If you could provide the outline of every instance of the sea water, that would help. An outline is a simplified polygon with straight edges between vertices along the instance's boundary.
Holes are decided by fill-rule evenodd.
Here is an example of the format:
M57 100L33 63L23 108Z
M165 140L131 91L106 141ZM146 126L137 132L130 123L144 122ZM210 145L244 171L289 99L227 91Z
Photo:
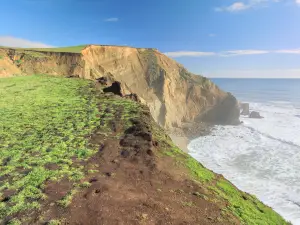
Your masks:
M271 207L289 221L296 225L300 225L300 79L212 79L221 88L235 95L239 101L250 103L250 110L258 111L265 118L261 119L251 119L247 117L241 117L243 124L239 126L216 126L213 130L211 135L197 138L190 143L188 147L190 155L191 155L205 166L217 173L222 174L240 189L244 191L255 195L263 202Z

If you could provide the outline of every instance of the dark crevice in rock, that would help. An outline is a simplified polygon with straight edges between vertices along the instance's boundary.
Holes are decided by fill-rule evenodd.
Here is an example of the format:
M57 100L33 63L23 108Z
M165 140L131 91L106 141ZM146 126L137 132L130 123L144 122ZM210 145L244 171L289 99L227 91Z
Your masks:
M121 83L117 81L113 82L111 86L104 88L103 91L105 93L109 93L107 92L114 93L116 95L123 96L121 90Z

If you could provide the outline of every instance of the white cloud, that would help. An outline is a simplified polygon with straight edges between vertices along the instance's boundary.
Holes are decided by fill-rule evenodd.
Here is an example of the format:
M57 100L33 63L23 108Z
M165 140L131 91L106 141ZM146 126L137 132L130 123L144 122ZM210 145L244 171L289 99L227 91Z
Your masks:
M205 52L189 51L178 51L176 52L169 52L163 53L166 55L170 57L176 58L179 57L197 57L208 56L212 56L216 54L217 53L211 52Z
M300 54L300 49L287 49L285 50L279 50L275 51L275 53L290 54Z
M262 7L266 6L270 3L274 2L276 3L285 0L250 0L246 1L243 1L235 2L232 4L228 6L220 7L215 8L215 11L220 12L238 12L246 10L253 8ZM300 3L300 0L294 0L297 2L295 3Z
M212 37L216 37L216 34L212 33L211 33L207 36Z
M267 54L271 52L264 50L231 50L233 51L228 51L222 52L218 55L223 56L233 56L246 55L250 55Z
M107 18L103 21L108 22L118 22L119 20L119 18L114 17L112 18Z
M217 8L217 11L226 11L233 12L245 10L249 8L251 6L249 5L244 4L246 3L240 2L236 2L231 5L227 7L219 8Z
M0 46L15 47L32 48L50 48L55 47L40 42L30 41L25 39L8 36L0 36Z
M295 3L299 5L300 5L300 0L295 0Z
M300 56L300 48L298 49L293 49L273 50L257 50L253 49L243 50L233 50L217 52L212 52L192 51L181 51L169 52L163 53L170 57L176 58L183 57L204 57L209 56L228 57L240 56L251 55L255 55L270 54L274 53L279 54L299 54Z

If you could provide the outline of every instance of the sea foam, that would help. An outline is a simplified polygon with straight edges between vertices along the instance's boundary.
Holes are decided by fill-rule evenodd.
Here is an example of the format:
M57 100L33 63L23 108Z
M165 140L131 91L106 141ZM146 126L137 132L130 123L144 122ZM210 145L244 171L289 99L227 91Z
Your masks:
M256 195L259 199L282 215L286 219L296 225L300 225L300 117L300 108L288 102L282 102L275 101L264 103L250 103L251 110L259 111L261 115L266 118L260 119L241 118L244 124L237 126L216 126L210 136L201 137L192 141L188 147L191 155L208 168L218 173L222 174L239 188L244 191Z

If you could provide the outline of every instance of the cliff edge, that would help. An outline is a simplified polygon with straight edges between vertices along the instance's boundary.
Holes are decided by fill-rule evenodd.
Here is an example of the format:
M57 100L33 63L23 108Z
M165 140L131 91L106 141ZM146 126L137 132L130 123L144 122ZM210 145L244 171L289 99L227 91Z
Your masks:
M221 90L207 78L190 73L180 64L155 49L109 46L87 45L77 52L67 52L59 49L20 49L4 48L0 49L0 77L19 75L44 74L62 76L71 76L94 80L105 77L120 82L123 94L136 93L141 101L147 104L154 119L163 127L170 130L182 127L184 123L188 123L198 121L207 121L212 123L229 124L239 124L239 111L237 101L234 96Z

